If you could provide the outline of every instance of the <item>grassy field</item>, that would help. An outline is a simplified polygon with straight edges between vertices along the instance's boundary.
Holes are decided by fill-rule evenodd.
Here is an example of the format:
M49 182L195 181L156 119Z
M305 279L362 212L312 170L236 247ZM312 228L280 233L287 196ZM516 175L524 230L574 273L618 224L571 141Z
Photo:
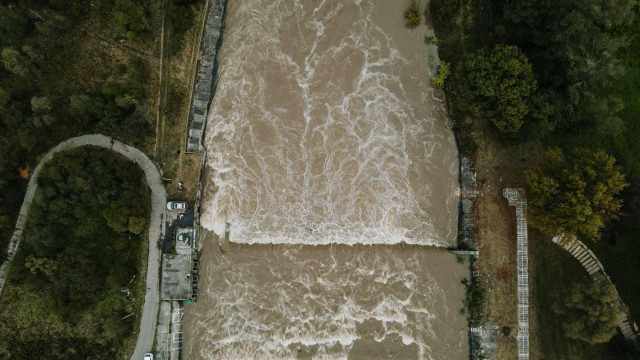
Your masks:
M560 318L553 312L554 303L562 302L564 293L575 281L588 280L588 275L577 260L559 246L553 243L549 237L531 229L529 233L530 263L531 272L530 281L531 321L536 323L535 332L532 337L532 354L536 354L535 358L544 359L558 359L575 360L602 359L604 345L590 345L582 341L571 339L565 336Z
M164 104L166 111L163 117L162 131L159 135L159 161L163 163L163 177L169 179L166 184L168 193L170 197L194 202L199 181L201 158L201 154L191 154L185 153L187 124L189 119L190 99L190 94L192 90L198 55L199 43L203 20L205 13L205 1L200 1L193 9L195 19L191 28L183 34L172 36L168 39L167 57L166 100ZM178 186L178 181L183 184L182 190Z

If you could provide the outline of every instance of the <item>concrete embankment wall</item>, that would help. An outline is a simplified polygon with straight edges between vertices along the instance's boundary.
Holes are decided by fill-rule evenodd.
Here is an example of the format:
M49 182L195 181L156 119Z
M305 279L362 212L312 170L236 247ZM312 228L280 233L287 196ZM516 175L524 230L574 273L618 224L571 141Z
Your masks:
M195 82L191 99L190 110L190 118L188 123L186 148L187 152L203 152L204 148L202 144L206 126L207 116L215 91L217 83L218 57L223 38L224 24L227 4L227 0L209 0L207 12L200 47L200 51Z

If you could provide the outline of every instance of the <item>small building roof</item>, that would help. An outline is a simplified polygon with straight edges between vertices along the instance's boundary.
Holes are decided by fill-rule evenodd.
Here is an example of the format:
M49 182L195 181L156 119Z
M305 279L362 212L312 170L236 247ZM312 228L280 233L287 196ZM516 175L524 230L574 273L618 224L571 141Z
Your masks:
M163 254L162 263L161 300L186 300L190 298L191 286L191 277L194 257L192 252L175 255Z

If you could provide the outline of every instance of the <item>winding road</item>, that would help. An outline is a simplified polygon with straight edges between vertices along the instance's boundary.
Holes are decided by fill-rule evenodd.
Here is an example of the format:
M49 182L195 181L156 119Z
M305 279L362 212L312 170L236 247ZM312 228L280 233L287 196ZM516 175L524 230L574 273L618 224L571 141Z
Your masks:
M91 134L72 138L62 142L53 148L41 159L30 178L25 196L8 249L8 254L7 258L0 267L0 296L5 281L10 262L16 253L31 203L37 188L38 174L46 162L53 158L54 154L66 150L83 146L94 146L111 149L137 164L145 174L146 180L151 192L152 209L149 227L149 241L148 264L146 278L147 288L137 344L131 360L141 360L145 353L151 351L153 344L159 304L159 285L161 252L157 244L163 233L163 221L167 196L158 171L154 163L143 153L137 149L105 135Z

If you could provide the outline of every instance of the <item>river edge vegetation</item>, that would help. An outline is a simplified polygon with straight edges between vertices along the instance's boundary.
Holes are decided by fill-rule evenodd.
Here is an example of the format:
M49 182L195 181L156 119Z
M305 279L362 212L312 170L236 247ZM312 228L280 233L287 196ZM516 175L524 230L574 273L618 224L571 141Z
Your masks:
M0 258L4 258L30 174L43 154L63 139L88 133L101 133L113 136L140 149L153 158L156 122L162 7L166 6L165 30L171 34L166 51L174 62L184 53L195 53L191 44L196 37L203 0L168 0L164 2L147 0L99 0L95 1L63 0L34 1L30 0L0 0L0 184L3 188L0 199ZM103 299L89 293L109 324L99 326L88 340L69 339L73 349L81 349L91 341L97 341L96 351L112 339L114 332L133 335L117 341L117 352L132 350L136 340L139 314L130 317L120 325L109 318L120 314L121 304L112 303L109 308L101 305L112 293L105 292ZM1 302L0 312L10 308L14 310L23 301L38 300L29 287L16 289L8 282L2 294L11 293L12 303ZM27 265L51 270L47 261L16 257L9 275L12 280ZM62 337L69 328L62 317L53 315L46 318L47 324ZM129 287L131 302L144 298L144 282L140 281ZM145 251L133 253L136 257L134 265L144 273ZM78 353L54 352L59 359L77 359ZM122 223L121 232L138 231L144 224L134 221L126 231ZM89 166L100 166L103 161L99 157L83 160ZM168 106L175 113L189 113L176 108L189 106L184 102ZM96 225L102 221L101 213L86 213ZM7 328L17 325L9 322L18 318L5 318L1 323ZM64 238L74 235L55 229L56 237ZM31 310L44 311L46 304L39 303ZM190 84L183 82L179 91L187 93ZM175 127L184 132L186 118ZM85 315L96 314L87 303ZM163 158L170 159L178 155L173 151ZM134 323L134 329L129 332L127 321ZM68 282L71 287L77 279L72 277ZM12 337L13 345L22 340ZM23 237L32 236L27 229ZM113 171L102 175L112 177ZM105 358L113 358L112 351ZM16 356L10 358L31 358Z
M567 312L552 306L567 297L567 289L585 287L591 281L575 259L549 240L553 231L575 233L592 248L603 264L634 318L640 318L640 285L637 275L640 265L636 260L640 252L633 240L638 231L640 180L640 146L637 141L640 127L640 21L637 2L631 0L601 1L496 1L489 3L472 0L432 0L427 14L433 21L441 58L452 64L453 72L445 86L450 113L454 120L461 153L479 159L485 168L478 168L478 176L497 187L522 187L527 189L533 209L533 224L548 232L530 230L532 355L539 358L588 359L610 359L635 358L620 336L595 338L566 331L572 319L561 315ZM562 174L560 184L544 174L544 156L562 159L571 155L582 160L570 162L555 174ZM515 357L515 340L499 339L498 344L506 357ZM505 320L499 326L518 326L508 316L492 315L482 320ZM501 268L495 263L487 267L489 278L500 277ZM571 204L570 190L576 190L581 201ZM493 301L500 289L491 289L489 303ZM483 242L500 242L499 238L484 238ZM510 232L508 228L501 235L507 240ZM551 197L561 195L557 202L549 201ZM567 211L562 211L554 205L563 205ZM514 306L502 312L517 310ZM604 317L610 320L612 312Z
M141 311L144 302L147 238L146 233L150 209L150 193L143 174L136 164L106 149L85 147L58 153L42 169L20 247L11 267L0 304L0 359L50 358L55 359L104 358L121 358L129 356L134 347Z

